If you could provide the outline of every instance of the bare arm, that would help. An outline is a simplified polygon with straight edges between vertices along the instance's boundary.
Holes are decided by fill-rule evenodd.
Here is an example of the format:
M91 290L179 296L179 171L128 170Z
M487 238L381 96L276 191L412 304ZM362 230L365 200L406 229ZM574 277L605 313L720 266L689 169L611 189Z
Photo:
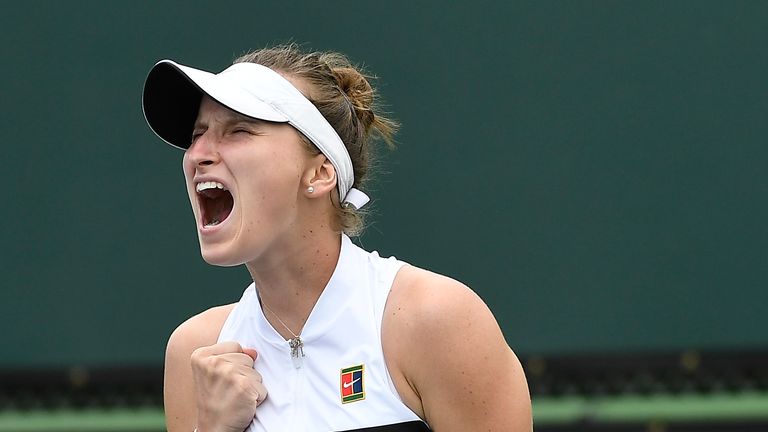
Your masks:
M520 363L505 341L502 333L491 312L479 297L467 287L451 279L422 270L410 267L402 271L388 301L384 332L385 354L394 379L404 401L437 432L466 431L532 431L531 403L525 377Z
M189 319L183 323L173 332L168 341L165 360L164 383L164 402L167 430L171 432L190 432L196 427L197 414L194 382L191 361L192 353L198 348L215 344L224 322L234 305L227 305L210 309Z

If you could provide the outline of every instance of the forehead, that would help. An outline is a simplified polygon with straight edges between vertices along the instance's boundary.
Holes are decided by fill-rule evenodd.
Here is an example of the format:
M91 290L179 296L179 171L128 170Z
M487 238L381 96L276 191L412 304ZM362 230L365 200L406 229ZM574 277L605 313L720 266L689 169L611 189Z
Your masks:
M213 121L224 122L236 122L240 121L253 122L259 122L260 120L245 116L223 105L206 95L203 95L200 104L195 124L196 125Z

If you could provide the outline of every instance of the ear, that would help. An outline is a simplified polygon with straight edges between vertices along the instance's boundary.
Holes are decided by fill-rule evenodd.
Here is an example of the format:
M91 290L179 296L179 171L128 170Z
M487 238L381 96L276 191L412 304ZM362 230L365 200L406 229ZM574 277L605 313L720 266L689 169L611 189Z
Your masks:
M337 187L337 179L335 169L325 155L321 153L311 158L302 178L302 182L303 192L306 197L310 198L326 196ZM313 192L307 192L311 185Z

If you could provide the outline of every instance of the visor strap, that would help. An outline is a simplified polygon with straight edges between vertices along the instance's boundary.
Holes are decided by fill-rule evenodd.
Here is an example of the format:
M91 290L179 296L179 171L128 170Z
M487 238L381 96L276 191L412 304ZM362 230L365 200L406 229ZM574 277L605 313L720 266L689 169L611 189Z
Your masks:
M370 201L370 198L363 192L355 188L350 188L342 204L343 207L352 207L355 209L361 209L364 205Z

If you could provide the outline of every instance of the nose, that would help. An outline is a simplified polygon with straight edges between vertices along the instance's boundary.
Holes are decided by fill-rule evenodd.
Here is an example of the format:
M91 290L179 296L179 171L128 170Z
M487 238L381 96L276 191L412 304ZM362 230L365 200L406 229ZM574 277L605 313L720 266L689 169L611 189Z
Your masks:
M216 139L210 136L209 132L207 131L194 140L186 152L188 160L196 166L207 166L216 164L220 161L220 157L217 146Z

